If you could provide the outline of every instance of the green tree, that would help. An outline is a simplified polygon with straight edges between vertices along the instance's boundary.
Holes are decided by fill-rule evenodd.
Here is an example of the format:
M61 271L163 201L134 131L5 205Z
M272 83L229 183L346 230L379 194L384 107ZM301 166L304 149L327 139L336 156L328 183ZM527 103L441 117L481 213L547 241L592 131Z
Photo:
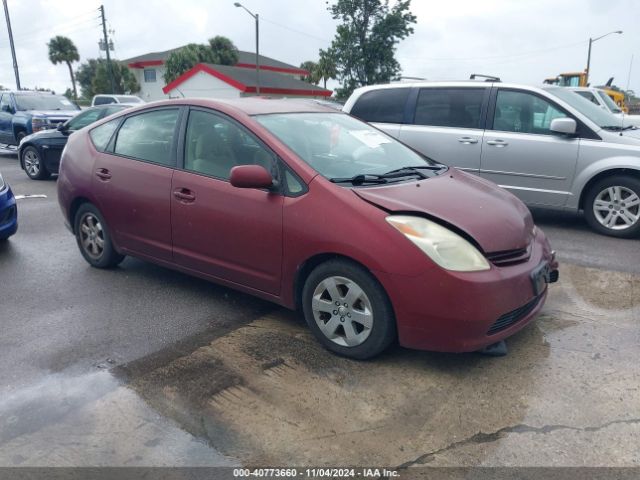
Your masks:
M320 80L321 77L318 76L318 63L311 61L306 61L300 64L300 68L308 71L310 73L307 75L301 75L300 80L313 84L317 84Z
M81 90L82 97L89 99L95 95L101 93L109 92L111 87L106 59L89 59L79 66L76 72L76 77ZM115 60L111 60L114 78L115 94L123 94L129 92L134 93L140 91L140 86L132 72L123 64Z
M92 81L95 76L98 62L105 60L97 59L88 59L87 61L81 64L76 71L76 79L80 87L82 98L90 99L95 95L93 88Z
M207 45L193 43L171 53L165 63L165 68L164 81L168 84L199 63L206 63L226 65L233 65L237 63L238 59L238 51L232 41L225 37L221 36L217 36L210 39Z
M134 75L125 64L112 60L112 68L114 83L115 94L135 93L140 90L140 86ZM106 60L99 60L96 69L92 82L93 91L97 94L111 91L111 85L108 66Z
M238 50L231 40L223 36L217 36L212 38L208 41L210 49L213 51L214 59L213 63L221 65L235 65L239 61Z
M387 82L400 74L401 68L395 57L396 44L414 32L412 24L416 23L416 16L409 10L411 0L399 0L390 8L388 0L337 0L334 4L327 6L334 19L340 21L332 44L326 53L335 63L337 78L343 86L337 90L338 98L347 98L354 89L361 86Z
M320 49L320 57L319 61L317 65L317 72L318 78L323 80L323 87L326 89L327 80L330 79L336 78L337 74L336 64L332 56L327 51Z
M73 70L71 64L80 60L78 51L74 43L68 37L60 36L56 36L47 43L49 60L55 65L61 63L66 63L68 67L72 83L74 98L77 98L77 94L76 83Z

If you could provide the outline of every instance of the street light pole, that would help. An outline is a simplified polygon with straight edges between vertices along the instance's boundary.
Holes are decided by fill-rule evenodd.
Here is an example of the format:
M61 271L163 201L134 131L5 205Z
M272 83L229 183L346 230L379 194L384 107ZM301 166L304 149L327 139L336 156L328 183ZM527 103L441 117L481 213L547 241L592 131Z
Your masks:
M591 55L592 43L605 37L612 34L620 34L624 33L620 30L616 31L613 31L603 35L594 39L593 38L589 38L588 56L587 60L587 64L585 72L585 84L588 84L590 71L590 65Z
M254 14L240 3L235 1L234 6L242 8L248 13L255 19L256 43L256 58L255 62L256 66L256 94L260 96L260 71L259 48L259 14Z

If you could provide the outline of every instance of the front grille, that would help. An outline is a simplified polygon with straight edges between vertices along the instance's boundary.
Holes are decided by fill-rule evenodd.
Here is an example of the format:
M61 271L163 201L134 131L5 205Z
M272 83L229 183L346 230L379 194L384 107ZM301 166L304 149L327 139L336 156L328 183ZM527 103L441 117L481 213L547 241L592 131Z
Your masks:
M486 255L487 259L497 266L507 266L525 262L529 260L531 251L530 246L525 248L503 251L487 253Z
M0 212L0 226L5 224L6 223L7 223L13 219L15 210L15 206L11 206L3 212Z
M512 311L501 316L491 327L488 331L486 335L492 335L506 329L531 313L539 303L543 295L539 295L526 304Z

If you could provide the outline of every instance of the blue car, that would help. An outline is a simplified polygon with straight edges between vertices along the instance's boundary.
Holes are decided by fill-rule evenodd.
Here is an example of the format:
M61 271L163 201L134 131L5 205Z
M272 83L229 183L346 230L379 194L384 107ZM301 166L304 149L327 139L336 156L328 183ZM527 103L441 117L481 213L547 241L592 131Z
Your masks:
M17 207L15 198L8 184L5 183L1 173L0 176L0 241L5 240L17 232L18 225L17 216Z

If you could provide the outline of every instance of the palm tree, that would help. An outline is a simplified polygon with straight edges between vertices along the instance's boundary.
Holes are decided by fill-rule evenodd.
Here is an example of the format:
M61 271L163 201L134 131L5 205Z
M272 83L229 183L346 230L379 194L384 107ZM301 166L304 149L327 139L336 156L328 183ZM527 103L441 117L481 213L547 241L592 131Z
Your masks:
M75 79L71 64L73 62L79 61L80 57L77 49L74 43L68 37L60 36L56 36L49 41L47 45L49 50L49 60L55 65L63 62L67 64L73 87L74 98L77 99L77 92Z
M337 69L335 61L330 51L326 51L321 49L320 52L320 57L319 61L317 65L316 74L318 78L323 80L325 90L326 88L327 80L337 77Z

